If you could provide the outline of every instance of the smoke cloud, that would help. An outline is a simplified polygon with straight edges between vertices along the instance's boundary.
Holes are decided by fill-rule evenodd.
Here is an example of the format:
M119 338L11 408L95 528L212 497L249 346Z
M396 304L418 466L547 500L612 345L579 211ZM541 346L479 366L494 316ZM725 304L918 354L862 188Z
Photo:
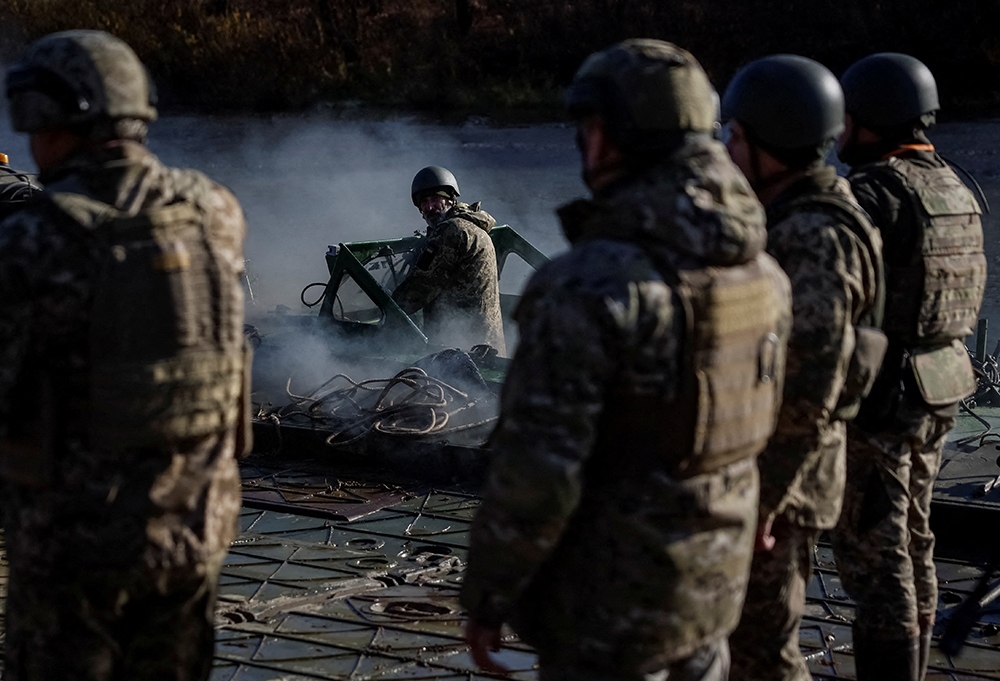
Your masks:
M450 128L406 118L375 121L339 119L318 114L313 116L237 117L169 117L152 125L150 147L169 165L198 168L230 188L243 205L249 227L246 254L257 303L248 306L248 321L258 322L266 338L255 363L255 386L280 402L286 378L293 377L293 387L309 391L339 371L358 379L391 376L398 367L346 365L343 354L364 355L364 348L350 347L326 334L273 332L282 325L273 313L277 305L287 306L292 313L318 314L318 307L306 312L299 300L300 292L308 283L328 281L325 256L329 244L409 236L426 226L409 198L411 177L425 165L442 165L456 173L464 201L477 201L502 224L509 224L541 250L550 255L565 247L553 208L583 192L571 129L560 124L526 128L495 128L475 123ZM512 255L507 262L501 284L503 293L518 293L532 269ZM507 341L509 351L517 343L509 327ZM454 338L453 345L467 349L470 344ZM310 301L322 290L318 287L309 292Z
M152 124L150 146L168 165L198 168L232 189L244 207L249 228L246 252L258 302L248 308L248 318L274 319L271 313L278 304L303 313L298 293L309 283L328 280L324 256L330 243L408 236L425 225L408 197L411 177L425 165L443 165L457 174L464 201L478 201L502 224L509 224L549 256L565 247L553 210L556 206L584 193L571 128L559 124L497 129L475 121L453 128L402 117L379 120L343 119L328 113L305 116L170 116ZM939 147L978 176L992 202L999 203L996 158L980 150L998 135L995 121L942 125L933 131ZM281 356L292 358L266 381L276 388L290 375L307 391L343 369L328 337L305 336ZM0 151L8 153L15 168L34 172L26 136L13 134L0 96ZM506 293L518 293L531 269L513 257L507 263L500 289ZM983 316L1000 315L1000 284L991 276ZM999 262L997 239L987 239L988 258ZM370 367L347 367L356 378L371 378ZM517 341L507 335L508 349Z
M404 119L381 121L339 120L324 116L303 117L280 116L269 118L176 117L157 122L151 132L151 146L167 164L199 168L232 189L245 209L249 231L246 251L251 274L255 277L256 311L273 309L278 303L299 309L299 293L307 283L328 280L324 256L329 245L344 242L410 236L425 225L410 200L409 189L412 176L425 165L443 165L457 174L464 201L478 201L502 224L508 223L543 251L550 254L564 247L553 208L583 191L575 166L577 162L570 129L557 125L515 129L499 129L474 124L451 128ZM516 294L529 270L511 258L502 285L505 292Z

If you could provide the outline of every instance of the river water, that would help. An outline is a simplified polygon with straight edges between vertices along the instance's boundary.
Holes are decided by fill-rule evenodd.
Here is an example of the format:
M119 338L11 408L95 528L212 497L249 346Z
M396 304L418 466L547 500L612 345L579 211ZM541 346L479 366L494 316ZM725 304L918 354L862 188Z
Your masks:
M308 283L327 279L324 256L329 243L406 236L424 226L409 198L411 177L424 165L443 165L457 175L465 201L478 201L502 223L508 223L550 256L566 247L553 211L556 206L586 192L580 178L572 128L565 123L497 128L475 120L459 126L442 126L403 116L378 120L347 119L327 114L307 116L235 117L169 116L153 124L149 145L167 164L199 168L232 189L245 209L249 230L247 248L259 312L284 304L297 309L300 290ZM1000 214L1000 119L939 125L931 134L941 152L973 173ZM991 270L983 312L1000 330L1000 245L995 214L985 216L986 248ZM32 168L24 136L0 136L0 142L15 167ZM501 285L505 292L517 293L528 270L511 263ZM0 120L0 131L10 129Z

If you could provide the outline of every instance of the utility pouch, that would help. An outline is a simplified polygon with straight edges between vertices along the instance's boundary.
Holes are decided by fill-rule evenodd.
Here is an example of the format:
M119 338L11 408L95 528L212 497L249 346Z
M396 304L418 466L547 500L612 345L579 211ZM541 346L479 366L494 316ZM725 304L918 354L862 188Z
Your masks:
M975 391L977 384L968 353L961 341L954 340L948 345L931 349L917 348L911 351L910 363L914 379L921 396L926 404L932 407L939 407L955 404Z
M844 385L834 415L838 419L846 420L853 419L859 412L861 400L869 394L876 380L888 347L888 338L882 331L873 327L855 326L855 347L850 360Z
M243 357L243 376L240 395L239 413L237 417L235 443L235 456L239 459L245 458L251 451L253 447L252 414L251 383L253 348L247 339L244 344Z

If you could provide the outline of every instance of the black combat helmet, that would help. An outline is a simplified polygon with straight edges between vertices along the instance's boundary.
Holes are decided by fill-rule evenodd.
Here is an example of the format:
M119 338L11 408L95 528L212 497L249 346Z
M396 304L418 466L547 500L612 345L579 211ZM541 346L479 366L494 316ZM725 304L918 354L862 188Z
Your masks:
M612 140L626 153L657 150L673 146L681 134L689 132L712 132L715 120L715 108L712 98L712 87L703 69L690 53L670 43L648 39L632 39L591 55L585 60L566 91L565 102L568 113L576 119L595 114L601 117Z
M885 52L871 55L856 62L841 76L841 83L844 91L847 111L862 124L876 129L889 128L911 124L925 129L934 123L935 115L940 107L935 79L929 68L919 60L909 55Z
M450 198L460 197L459 185L453 173L443 167L435 166L429 166L420 170L414 177L411 184L411 199L414 205L418 206L421 199L430 194L439 193Z
M823 65L811 59L795 55L773 55L753 61L738 71L727 88L722 101L722 116L724 120L736 120L743 126L750 140L767 149L783 160L808 160L823 156L844 128L844 96L836 77Z

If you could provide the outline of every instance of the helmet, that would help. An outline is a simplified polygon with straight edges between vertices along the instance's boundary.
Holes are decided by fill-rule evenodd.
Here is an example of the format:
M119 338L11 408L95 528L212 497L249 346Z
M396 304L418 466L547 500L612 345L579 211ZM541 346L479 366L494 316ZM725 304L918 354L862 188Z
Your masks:
M617 44L589 56L579 69L564 95L567 112L576 119L595 114L602 118L612 140L626 152L658 148L669 144L683 132L712 132L715 120L715 109L712 98L712 87L702 67L690 53L668 42L649 39L632 39Z
M916 58L904 54L887 52L870 55L854 63L840 78L845 93L847 112L863 123L878 128L892 127L920 121L926 127L934 122L933 115L940 107L935 79L928 67Z
M32 132L46 128L86 125L99 121L128 118L150 121L156 118L154 90L144 66L130 47L123 41L103 31L75 30L51 34L40 39L29 46L21 61L8 70L6 80L6 94L10 101L11 118L14 129L23 132Z
M753 61L737 72L724 93L722 104L722 115L724 120L734 119L747 129L752 138L766 148L773 150L802 150L823 148L844 131L844 96L836 77L823 65L811 59L795 55L773 55Z
M443 167L435 166L429 166L420 170L414 177L411 184L411 199L416 207L421 199L428 194L440 193L451 198L460 197L459 185L453 173Z

